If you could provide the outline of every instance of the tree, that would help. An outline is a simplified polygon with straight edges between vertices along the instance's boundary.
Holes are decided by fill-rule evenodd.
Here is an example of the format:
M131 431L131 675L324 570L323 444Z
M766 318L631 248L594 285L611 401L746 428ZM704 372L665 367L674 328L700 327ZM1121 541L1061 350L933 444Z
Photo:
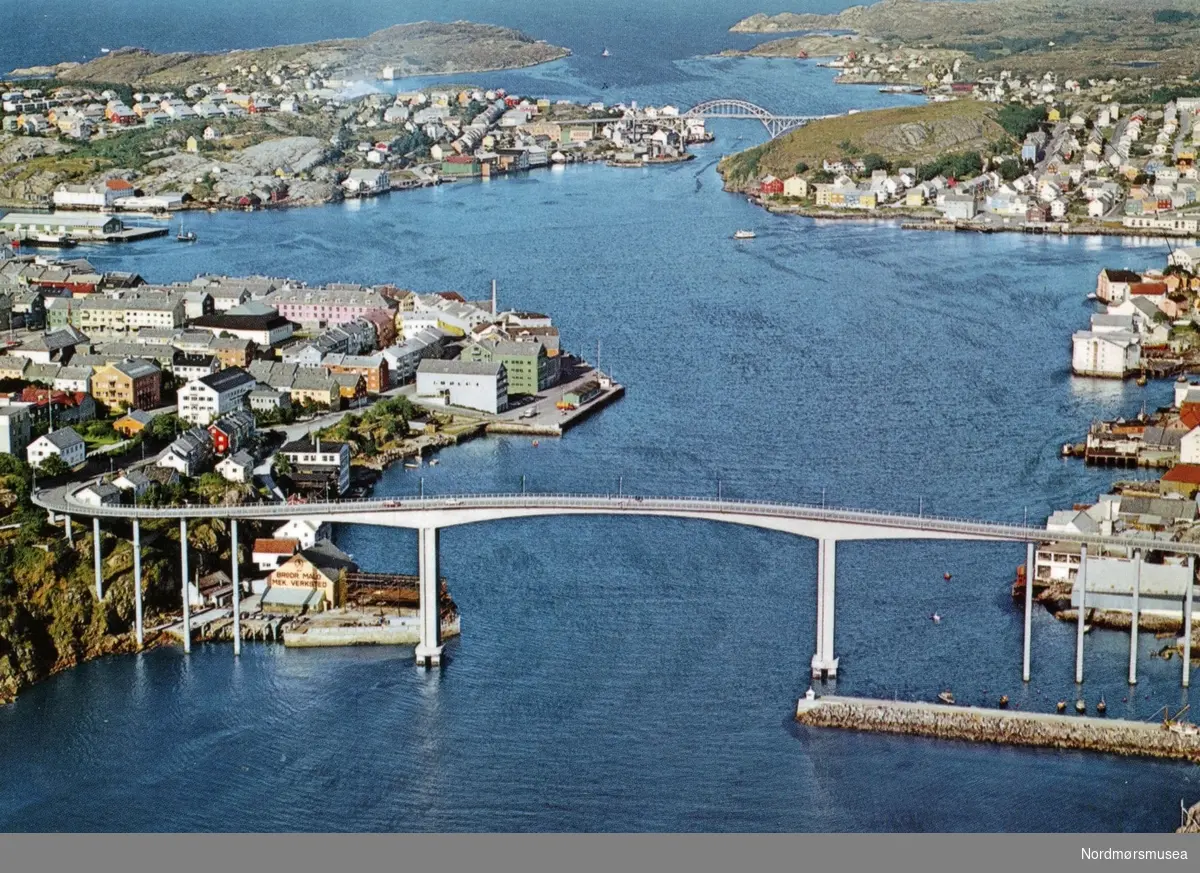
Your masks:
M290 476L293 471L293 467L289 458L281 452L275 455L272 466L273 471L275 475L283 477Z
M146 428L152 437L159 440L173 440L180 430L186 429L186 425L173 413L167 413L154 416Z
M810 167L807 163L803 161L798 161L795 166L794 171L797 175L801 175L809 171Z
M37 472L46 477L52 478L63 475L69 472L71 468L65 463L59 455L51 455L42 460Z
M863 157L864 169L866 173L872 173L877 170L891 170L891 163L882 156L877 153L869 153Z

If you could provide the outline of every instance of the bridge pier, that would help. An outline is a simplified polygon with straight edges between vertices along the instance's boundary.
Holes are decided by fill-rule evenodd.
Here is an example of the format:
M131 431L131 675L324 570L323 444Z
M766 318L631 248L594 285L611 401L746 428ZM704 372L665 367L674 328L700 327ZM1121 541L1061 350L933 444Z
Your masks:
M1132 551L1135 564L1135 581L1132 598L1129 661L1128 670L1128 683L1134 686L1137 682L1137 661L1139 634L1140 604L1139 606L1142 569L1142 552L1139 548Z
M1085 542L1081 547L1081 558L1076 580L1076 585L1078 592L1077 630L1076 639L1075 682L1081 685L1084 675L1083 666L1086 604L1086 582L1087 546Z
M1031 669L1031 641L1032 619L1033 587L1036 570L1035 551L1035 546L1032 542L1027 544L1025 576L1026 586L1024 596L1024 630L1022 679L1026 682L1030 681Z
M94 574L96 595L98 600L103 600L103 589L102 566L100 521L98 516L93 517L93 544Z
M1195 566L1195 556L1189 556L1187 560L1188 572L1188 583L1185 591L1184 614L1184 638L1182 663L1182 686L1187 689L1190 684L1190 672L1192 625Z
M416 665L427 667L437 667L441 665L442 651L438 572L438 528L419 528L418 533L420 635L420 641L415 650Z
M834 656L835 579L836 573L836 540L823 538L818 540L817 577L817 628L816 651L811 662L811 676L815 679L836 678L838 666L838 658Z
M144 639L143 631L142 576L141 551L140 522L135 518L132 523L133 537L133 560L135 595L135 630L137 646L141 650Z
M189 572L188 561L188 549L187 518L180 518L181 584L183 625L183 644L185 653L191 653L190 599L188 585Z
M63 518L64 522L65 537L69 545L74 546L72 524L70 515L64 514Z
M240 594L240 579L238 553L238 522L235 517L231 522L231 563L233 590L232 594L233 612L233 650L235 656L239 656L241 652Z

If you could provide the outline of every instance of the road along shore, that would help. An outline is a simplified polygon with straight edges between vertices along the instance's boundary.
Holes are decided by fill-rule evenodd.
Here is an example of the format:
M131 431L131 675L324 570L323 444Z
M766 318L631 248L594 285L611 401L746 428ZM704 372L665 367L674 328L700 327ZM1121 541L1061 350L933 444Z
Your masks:
M1200 733L1189 735L1164 728L1162 723L991 709L930 703L827 696L809 700L801 697L797 706L795 720L803 725L989 743L1080 750L1131 756L1177 759L1200 762Z

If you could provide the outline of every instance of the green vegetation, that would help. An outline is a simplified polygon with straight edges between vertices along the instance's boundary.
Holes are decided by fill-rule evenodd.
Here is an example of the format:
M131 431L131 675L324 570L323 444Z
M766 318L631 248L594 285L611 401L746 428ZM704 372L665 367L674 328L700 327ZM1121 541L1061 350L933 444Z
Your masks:
M69 472L71 468L57 455L50 455L42 460L38 468L38 472L41 476L52 478L64 475Z
M142 170L152 158L149 154L163 148L184 142L191 135L201 137L207 122L200 120L173 123L169 125L136 128L119 134L81 144L71 155L75 158L93 158L107 161L112 166L136 170Z
M370 407L362 414L347 414L336 424L322 431L320 437L349 443L355 453L369 457L386 450L399 447L409 436L407 422L419 414L408 398L394 397L379 402Z
M1165 24L1179 24L1191 21L1197 17L1195 13L1174 9L1159 9L1154 12L1153 19L1156 23Z
M1009 134L995 119L999 107L974 100L958 100L871 111L815 121L759 146L723 159L718 167L729 188L748 187L768 173L783 178L789 177L800 163L820 168L825 160L841 160L852 154L861 155L865 164L869 159L873 168L928 164L950 153L971 152L977 156L999 140L1009 141ZM820 180L814 171L807 176L811 182Z
M917 169L919 178L924 181L932 179L940 175L947 178L964 179L975 176L982 172L982 158L978 152L957 152L944 155L932 161L918 165Z
M1010 136L1019 141L1024 139L1026 135L1037 129L1047 119L1047 108L1043 105L1027 107L1014 103L1004 104L996 116L996 120Z

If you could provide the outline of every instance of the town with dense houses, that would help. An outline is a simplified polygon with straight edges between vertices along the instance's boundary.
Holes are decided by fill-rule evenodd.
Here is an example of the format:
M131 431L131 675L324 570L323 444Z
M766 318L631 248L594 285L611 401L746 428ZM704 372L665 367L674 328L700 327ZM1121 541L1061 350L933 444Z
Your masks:
M711 140L702 119L683 118L677 108L595 102L588 105L511 95L498 88L361 93L318 72L284 67L272 71L246 71L228 81L194 82L176 91L98 90L79 85L0 82L0 147L8 136L27 139L19 154L39 157L50 166L39 191L29 185L11 197L53 214L17 210L0 218L0 230L22 239L117 239L126 230L119 215L166 214L190 207L255 208L376 196L390 191L470 178L485 178L583 160L603 160L620 167L688 160L687 144ZM86 156L91 170L80 176L77 158ZM379 78L390 79L393 71L384 67Z
M94 507L188 502L234 504L250 501L292 502L362 495L384 466L484 432L551 436L623 393L610 378L564 349L550 315L500 307L495 282L487 300L469 300L457 292L416 293L390 285L329 284L317 287L287 278L201 275L189 282L156 286L137 274L101 271L84 259L58 260L19 254L5 244L0 251L0 451L25 460L38 483L72 483L74 500ZM298 521L254 543L253 562L269 574L253 591L259 611L299 615L345 605L338 581L352 562L328 540L328 529L298 530ZM197 606L220 607L229 594L229 579L196 589Z
M1150 80L1076 80L1048 71L1043 76L1026 78L1007 72L968 81L957 63L933 73L923 89L932 102L975 102L1000 106L996 119L1003 138L982 152L949 153L923 163L898 164L878 154L862 153L847 143L815 167L802 162L791 176L760 175L748 192L771 211L910 218L912 227L978 230L1188 236L1200 234L1200 182L1195 161L1200 144L1200 96L1169 96L1157 103L1145 98L1145 92L1171 95L1171 88L1152 90ZM857 70L864 59L845 55L830 65ZM881 55L869 62L884 65L889 57Z

